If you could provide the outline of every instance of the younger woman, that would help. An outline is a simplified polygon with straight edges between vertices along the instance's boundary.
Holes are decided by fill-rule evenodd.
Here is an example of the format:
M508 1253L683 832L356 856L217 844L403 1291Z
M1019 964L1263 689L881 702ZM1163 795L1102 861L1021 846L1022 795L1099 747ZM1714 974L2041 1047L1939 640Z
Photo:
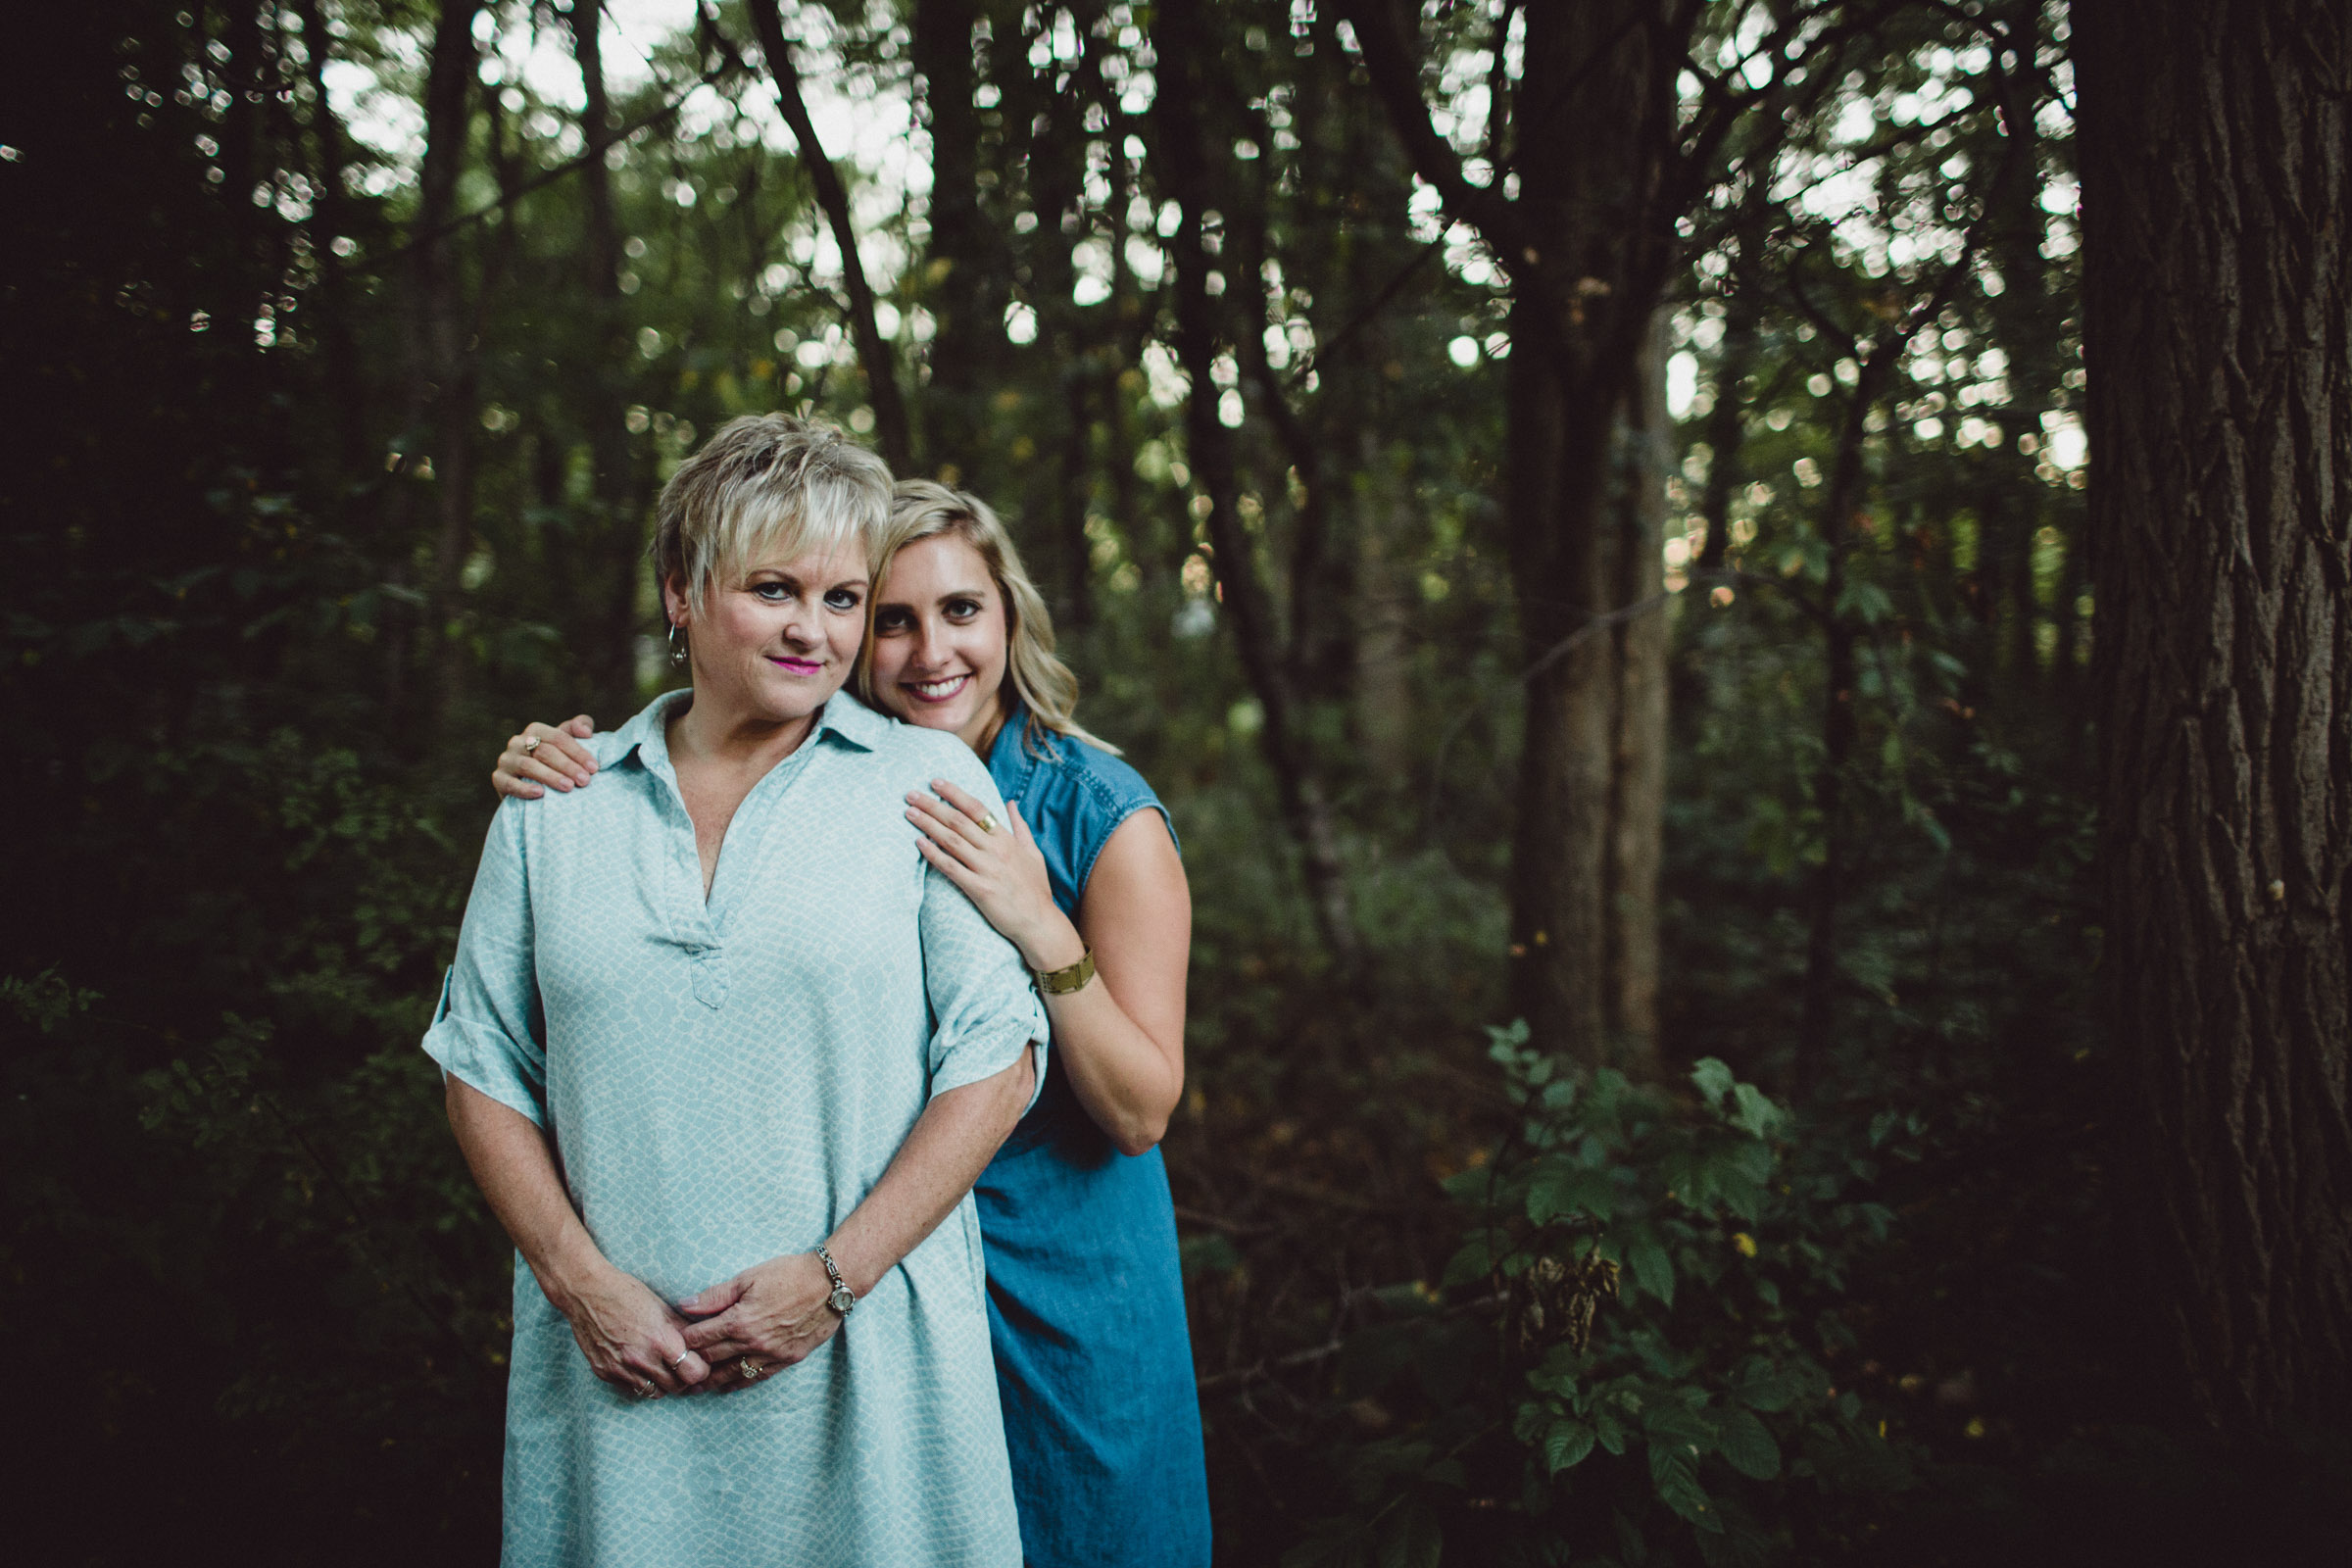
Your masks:
M922 850L1036 969L1054 1029L1045 1090L977 1183L995 1356L1026 1559L1037 1568L1113 1563L1197 1568L1210 1557L1205 1479L1169 1190L1157 1143L1180 1097L1190 896L1165 809L1140 775L1074 720L1075 677L1054 655L1050 617L1000 520L979 499L928 481L901 481L875 570L874 616L858 678L861 696L911 725L956 733L983 759L1007 807L1005 821L946 780L907 798L907 816L928 838ZM502 793L530 796L586 785L595 772L585 714L560 731L535 723L511 742L493 778Z

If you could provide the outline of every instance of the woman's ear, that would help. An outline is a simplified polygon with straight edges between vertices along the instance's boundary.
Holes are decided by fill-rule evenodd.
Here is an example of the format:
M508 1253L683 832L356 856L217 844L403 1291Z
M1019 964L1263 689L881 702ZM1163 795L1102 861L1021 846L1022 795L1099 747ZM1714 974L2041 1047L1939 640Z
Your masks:
M684 590L682 580L674 577L663 580L662 587L662 592L666 620L670 625L682 628L689 626L690 603Z

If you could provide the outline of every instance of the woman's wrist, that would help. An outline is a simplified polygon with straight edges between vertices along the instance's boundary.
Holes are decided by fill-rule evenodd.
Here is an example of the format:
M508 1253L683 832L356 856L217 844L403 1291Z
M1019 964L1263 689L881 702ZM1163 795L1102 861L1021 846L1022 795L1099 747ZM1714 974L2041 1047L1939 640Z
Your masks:
M1066 967L1079 961L1087 951L1085 941L1067 916L1056 907L1049 920L1041 922L1040 929L1015 940L1025 962L1032 970L1049 972Z
M526 1257L544 1295L568 1319L582 1298L595 1291L605 1278L616 1270L595 1246L582 1226L575 1235L558 1240L542 1256Z

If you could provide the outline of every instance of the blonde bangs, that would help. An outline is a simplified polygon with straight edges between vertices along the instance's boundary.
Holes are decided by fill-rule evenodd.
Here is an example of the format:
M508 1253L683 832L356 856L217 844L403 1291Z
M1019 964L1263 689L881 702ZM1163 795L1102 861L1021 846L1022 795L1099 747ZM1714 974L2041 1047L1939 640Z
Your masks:
M725 425L674 473L661 496L653 553L661 579L681 581L689 603L701 612L711 582L741 575L757 561L837 549L856 541L872 574L890 514L891 477L881 459L828 424L781 415L743 416Z

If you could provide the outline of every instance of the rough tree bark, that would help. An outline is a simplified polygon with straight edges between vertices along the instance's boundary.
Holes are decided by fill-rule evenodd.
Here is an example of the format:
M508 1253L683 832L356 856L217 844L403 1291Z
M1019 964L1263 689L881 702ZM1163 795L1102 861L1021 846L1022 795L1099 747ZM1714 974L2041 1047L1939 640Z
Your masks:
M2352 1029L2352 123L2346 101L2352 8L2269 0L2082 0L2072 8L2080 97L2095 670L2100 699L2108 1018L2136 1081L2144 1177L2132 1190L2162 1310L2200 1410L2221 1424L2337 1421L2352 1404L2352 1115L2346 1075Z
M1664 697L1663 637L1577 634L1628 607L1625 545L1608 505L1613 428L1627 410L1673 247L1671 182L1681 152L1674 88L1695 11L1668 0L1615 0L1527 8L1522 70L1510 109L1519 195L1506 197L1501 179L1476 186L1428 118L1405 16L1389 0L1348 0L1367 71L1418 172L1440 191L1451 216L1474 223L1514 279L1506 447L1513 567L1522 635L1536 665L1529 679L1513 861L1513 1002L1544 1047L1642 1071L1654 1065L1654 961L1620 964L1612 958L1655 952L1655 850L1631 839L1656 830L1655 802L1638 802L1625 785L1662 781L1662 769L1619 760L1620 745L1663 743L1663 723L1621 727L1620 718Z
M888 464L896 472L912 473L913 454L907 417L896 378L895 357L877 324L872 290L863 270L846 186L821 145L806 106L776 0L748 0L747 6L778 96L780 110L800 148L801 158L841 255L851 332L868 384L877 436Z

